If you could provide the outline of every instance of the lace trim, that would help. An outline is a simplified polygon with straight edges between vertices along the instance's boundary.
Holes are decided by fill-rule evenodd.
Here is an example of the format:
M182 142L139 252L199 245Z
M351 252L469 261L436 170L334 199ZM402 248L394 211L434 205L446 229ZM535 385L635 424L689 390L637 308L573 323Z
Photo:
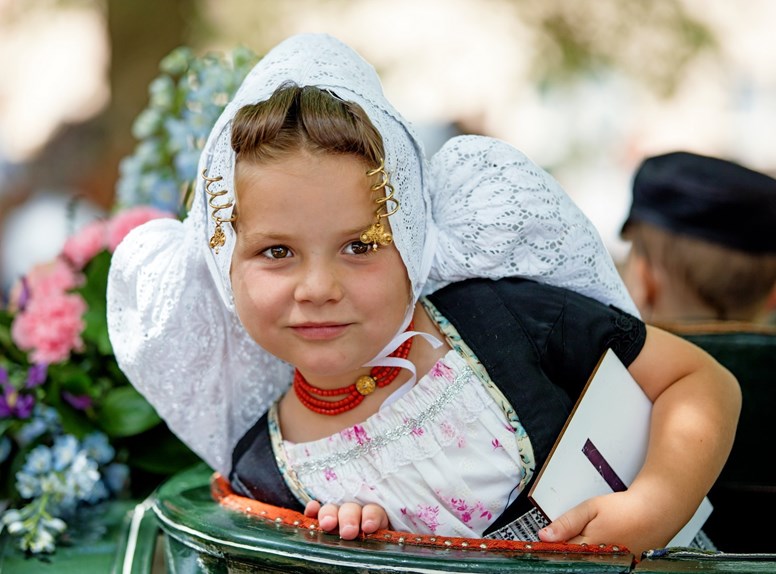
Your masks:
M522 465L521 479L519 485L519 491L522 491L531 479L535 471L536 465L534 451L529 437L521 423L514 408L501 391L490 378L486 370L473 351L463 340L457 330L438 310L425 296L420 301L431 318L445 337L448 343L467 363L488 393L503 412L508 422L515 432L515 436Z
M304 505L315 499L304 487L298 476L297 472L290 464L287 458L285 449L283 447L278 415L278 402L273 403L268 412L268 426L270 443L272 448L276 463L286 485L294 496Z
M400 425L382 434L371 437L370 440L346 450L334 453L324 457L299 463L296 468L298 474L304 474L322 471L333 466L349 463L367 454L371 454L402 438L409 436L418 428L423 427L424 424L437 418L443 409L462 389L468 380L474 374L468 366L455 376L452 384L446 387L434 402L417 417L408 418Z

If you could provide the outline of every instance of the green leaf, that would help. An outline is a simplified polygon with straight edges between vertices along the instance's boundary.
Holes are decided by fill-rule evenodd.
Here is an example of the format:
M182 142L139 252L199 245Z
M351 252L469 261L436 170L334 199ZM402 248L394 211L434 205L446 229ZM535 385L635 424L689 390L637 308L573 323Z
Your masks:
M97 419L100 426L110 437L123 437L136 435L153 427L161 422L161 420L151 405L132 387L127 386L113 389L104 396L98 409Z
M14 317L6 310L0 308L0 358L6 359L11 362L24 366L28 365L27 354L16 347L11 336L11 327Z
M51 368L49 374L50 379L57 382L59 391L67 391L74 395L90 394L92 387L92 381L88 374L71 364L64 364L55 368Z
M85 284L76 291L87 301L88 309L84 315L85 327L81 337L86 341L95 344L102 355L112 354L112 347L108 336L106 295L109 267L110 269L111 254L104 250L93 258L84 269L86 280Z
M2 437L8 430L12 425L13 423L14 422L10 419L2 419L4 420L0 420L0 437Z
M193 465L201 460L163 425L161 425L146 436L140 437L129 446L130 454L127 462L130 467L161 475L169 476ZM153 448L148 448L149 444L153 444Z
M55 407L60 417L63 431L67 434L71 434L80 439L95 430L95 424L90 421L86 413L78 410L63 402L58 402Z

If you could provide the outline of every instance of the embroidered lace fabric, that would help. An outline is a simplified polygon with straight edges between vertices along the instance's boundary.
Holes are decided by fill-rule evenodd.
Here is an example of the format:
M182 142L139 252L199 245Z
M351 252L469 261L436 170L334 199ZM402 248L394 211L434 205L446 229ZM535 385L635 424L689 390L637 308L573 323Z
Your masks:
M390 219L393 235L417 297L447 283L471 277L521 276L570 288L636 314L635 309L595 229L552 178L507 143L476 136L454 138L428 162L411 127L385 99L375 70L351 49L328 35L299 35L282 42L258 63L214 127L199 162L199 171L222 179L210 191L226 190L223 202L234 198L234 154L230 148L231 120L240 107L268 98L277 86L287 81L329 89L340 98L359 103L384 138L386 166L402 207ZM214 469L228 476L231 453L237 441L289 386L293 369L259 347L247 334L234 312L229 271L235 236L231 224L222 225L227 241L217 254L207 246L214 229L201 176L192 174L198 180L192 207L184 222L154 221L133 230L114 253L108 287L108 321L111 340L119 364L134 386L148 399L172 430ZM218 214L228 218L229 209Z
M514 429L463 358L452 349L403 397L358 425L321 440L297 444L283 442L287 462L305 488L315 499L338 503L351 501L363 504L378 503L387 510L392 528L426 534L477 537L503 512L509 494L524 475Z

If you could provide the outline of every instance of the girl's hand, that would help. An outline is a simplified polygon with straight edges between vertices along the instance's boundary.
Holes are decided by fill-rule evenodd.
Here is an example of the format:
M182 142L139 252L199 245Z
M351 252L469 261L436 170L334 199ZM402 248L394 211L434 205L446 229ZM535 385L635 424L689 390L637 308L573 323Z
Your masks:
M539 532L540 539L545 542L562 542L594 544L614 544L626 547L638 558L644 550L664 547L681 527L669 509L660 509L658 501L653 497L652 503L635 493L626 491L592 498L572 508Z
M378 530L388 528L389 524L387 514L381 506L374 504L368 504L364 506L354 503L346 503L339 507L333 504L326 504L322 506L318 501L312 501L307 504L304 514L309 518L317 518L322 529L327 532L331 532L339 528L339 534L342 539L349 540L355 539L361 530L366 534L372 533Z

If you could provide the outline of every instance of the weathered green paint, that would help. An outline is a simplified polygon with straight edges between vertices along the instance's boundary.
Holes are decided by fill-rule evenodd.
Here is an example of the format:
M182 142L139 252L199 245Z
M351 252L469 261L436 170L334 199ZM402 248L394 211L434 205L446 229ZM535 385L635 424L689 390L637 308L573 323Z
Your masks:
M406 545L387 544L375 541L358 542L341 540L337 536L270 523L220 507L211 500L208 484L210 473L206 468L199 467L172 478L158 490L158 503L155 509L168 539L166 553L171 571L184 573L263 572L337 573L346 572L372 573L385 572L463 572L502 573L506 572L621 573L630 571L632 560L630 555L602 556L568 553L516 553L512 554L474 550L437 549Z

